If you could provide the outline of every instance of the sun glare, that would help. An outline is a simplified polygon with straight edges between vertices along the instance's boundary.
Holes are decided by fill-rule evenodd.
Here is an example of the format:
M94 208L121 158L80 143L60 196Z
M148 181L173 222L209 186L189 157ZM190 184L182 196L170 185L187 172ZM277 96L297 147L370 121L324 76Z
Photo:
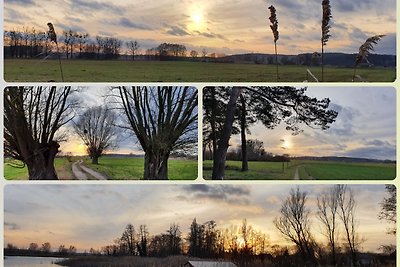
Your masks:
M281 142L281 148L285 149L289 149L293 146L292 145L291 141L287 138L284 138L280 140Z
M202 23L203 17L203 16L200 12L196 11L198 12L194 12L192 15L192 20L194 23L198 25Z
M194 31L201 31L205 29L206 28L206 24L204 16L204 7L194 6L193 6L189 8L188 13L189 15L190 13L190 18L187 26L189 30Z

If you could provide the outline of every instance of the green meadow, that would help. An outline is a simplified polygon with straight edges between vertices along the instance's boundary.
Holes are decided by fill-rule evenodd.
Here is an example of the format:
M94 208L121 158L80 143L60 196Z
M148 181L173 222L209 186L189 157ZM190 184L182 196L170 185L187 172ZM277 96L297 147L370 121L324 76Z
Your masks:
M271 65L194 62L186 61L133 61L99 60L62 60L62 64L65 82L276 82L276 65ZM18 59L4 59L4 77L7 82L45 82L52 81L60 82L61 78L58 60ZM309 68L315 76L320 77L321 67L312 67L292 65L283 65L279 67L280 82L304 82L307 78L306 68ZM393 82L396 77L396 68L358 68L356 73L369 82ZM353 68L326 67L324 71L325 82L352 82Z
M387 163L351 163L315 161L306 161L302 162L297 162L298 165L301 179L310 179L333 180L337 179L360 180L391 180L396 178L396 165Z
M84 160L85 165L89 167L94 170L104 174L114 180L137 180L142 179L143 175L144 158L122 158L100 157L98 165L92 164L89 159ZM196 160L178 159L169 159L168 164L168 174L169 180L192 180L196 179L198 175L197 173L198 167L197 169L198 164Z
M99 165L93 165L89 159L84 159L85 165L98 172L104 174L112 180L139 180L143 178L143 174L144 158L114 158L105 156L99 159ZM170 180L193 180L197 178L198 164L196 160L176 159L170 159L168 167ZM64 158L56 158L55 163L56 171L60 180L69 180L74 179L71 168L72 162L82 158L74 157L71 162ZM6 160L4 167L4 177L9 180L28 180L28 171L26 167L22 168L17 168L10 165Z
M276 162L249 162L249 171L245 172L240 171L241 165L241 161L226 161L225 179L232 180L293 180L297 171L299 180L385 180L393 180L396 176L396 168L395 164L371 163L351 163L339 162L317 161L298 161L294 160L288 163ZM205 179L211 179L212 169L212 161L203 161L203 175Z
M15 167L12 165L10 165L10 161L6 159L4 163L4 178L10 180L27 180L28 178L28 170L26 166L23 168ZM65 158L56 158L55 161L55 168L58 176L60 180L66 180L73 179L71 167L72 163Z

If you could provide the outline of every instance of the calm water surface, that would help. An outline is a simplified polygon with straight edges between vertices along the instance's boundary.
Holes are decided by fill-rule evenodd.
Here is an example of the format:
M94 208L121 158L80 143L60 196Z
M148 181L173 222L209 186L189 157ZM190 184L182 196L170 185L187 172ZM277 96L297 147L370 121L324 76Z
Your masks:
M7 256L4 260L4 267L15 267L19 266L26 267L53 267L57 266L60 267L60 265L57 265L53 263L62 259L57 258L45 257L31 257Z

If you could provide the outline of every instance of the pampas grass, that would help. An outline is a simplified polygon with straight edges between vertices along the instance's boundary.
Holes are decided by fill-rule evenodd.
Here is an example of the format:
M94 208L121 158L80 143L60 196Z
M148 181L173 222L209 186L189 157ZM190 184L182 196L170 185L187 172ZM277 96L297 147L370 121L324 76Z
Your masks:
M49 27L48 33L48 37L50 40L50 41L55 43L56 44L57 52L59 60L60 71L61 75L62 82L64 82L63 69L62 70L61 57L59 51L58 43L57 41L57 37L53 24L49 22L48 24L47 22L48 29Z
M322 77L321 81L324 81L324 46L326 46L328 41L331 36L329 33L331 27L330 23L330 19L332 18L330 2L329 0L323 0L322 3L322 14L323 12L322 18L322 22L321 29L322 33L321 40L321 67Z
M278 59L277 48L277 42L279 38L278 23L277 17L276 14L276 10L274 6L272 4L271 6L267 8L270 10L270 15L269 19L271 24L270 27L272 31L274 38L275 56L276 65L276 69L277 81L279 81Z
M378 43L385 35L376 35L367 39L364 44L361 45L359 49L359 52L356 57L353 75L353 79L352 80L354 81L356 77L356 68L365 58L366 60L368 56L373 50L374 52L374 45Z

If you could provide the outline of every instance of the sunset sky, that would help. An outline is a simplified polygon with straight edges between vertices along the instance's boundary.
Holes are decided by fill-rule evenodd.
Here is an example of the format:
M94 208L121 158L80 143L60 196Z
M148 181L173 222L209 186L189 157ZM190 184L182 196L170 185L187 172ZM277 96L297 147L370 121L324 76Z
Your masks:
M338 111L338 116L335 122L331 124L330 129L324 131L303 126L304 132L295 136L289 131L285 131L285 123L272 130L267 129L261 124L256 124L250 128L251 134L246 137L250 139L262 140L266 151L277 154L287 153L293 156L340 156L396 160L396 93L393 87L352 87L344 86L338 87L326 86L322 87L308 86L306 94L320 99L328 97L331 101L329 108ZM239 134L231 137L231 148L237 148L241 143Z
M332 101L329 108L338 111L338 117L328 130L313 129L305 126L301 128L305 131L293 137L290 131L286 131L283 123L273 130L267 129L262 124L256 124L249 129L251 133L246 138L251 139L257 139L263 141L265 150L272 153L279 154L286 153L292 156L339 156L358 157L376 159L387 159L394 160L396 156L396 94L393 87L357 87L343 86L339 87L329 86L309 86L305 94L321 99L327 97ZM76 110L74 120L78 119L79 114L83 113L86 107L97 105L104 105L109 99L105 100L103 96L109 92L107 87L96 86L82 87L78 96L81 101L81 108ZM125 133L118 140L118 147L108 153L121 153L126 154L130 153L139 154L143 153L134 135L128 135L129 131L120 131ZM81 155L86 154L85 147L79 137L75 135L71 125L61 130L69 132L68 141L61 143L61 151ZM240 143L240 135L231 136L230 144L231 148L237 148ZM285 140L284 144L281 140Z
M294 185L204 185L200 184L184 185L165 185L6 185L4 196L4 242L26 247L32 242L40 244L49 241L54 249L61 244L74 245L81 251L99 247L113 243L114 239L120 236L126 224L131 223L136 227L142 224L146 224L151 235L163 233L168 229L171 223L178 223L184 235L188 233L189 225L195 217L200 224L209 220L215 220L219 229L240 224L244 218L255 228L268 234L271 244L285 244L273 224L273 219L277 217L282 203ZM362 245L362 251L376 251L380 245L395 243L395 238L384 233L390 225L384 221L379 221L377 217L380 210L380 203L386 195L385 185L350 185L356 196L356 218L359 223L359 233L366 240ZM328 189L331 185L301 185L300 189L309 193L307 204L312 214L312 231L319 241L324 241L318 219L315 217L316 207L316 197Z
M194 1L190 0L172 1L174 0L151 1L137 0L133 1L125 0L114 1L94 0L89 1L75 0L4 0L4 28L9 30L35 27L38 31L47 31L47 23L52 22L60 36L64 29L90 33L93 39L96 35L117 37L123 40L137 40L143 50L154 47L164 42L185 44L189 52L193 49L200 52L204 47L208 53L214 52L228 54L248 52L273 53L273 39L268 20L270 14L268 8L271 4L275 6L279 23L280 38L278 42L278 52L287 54L320 51L321 25L322 10L321 1L311 0L259 0L255 1L241 0ZM376 53L396 54L396 0L359 0L355 1L339 0L331 2L332 7L331 38L325 48L326 52L337 52L356 53L361 44L369 37L379 34L387 35L376 47Z

